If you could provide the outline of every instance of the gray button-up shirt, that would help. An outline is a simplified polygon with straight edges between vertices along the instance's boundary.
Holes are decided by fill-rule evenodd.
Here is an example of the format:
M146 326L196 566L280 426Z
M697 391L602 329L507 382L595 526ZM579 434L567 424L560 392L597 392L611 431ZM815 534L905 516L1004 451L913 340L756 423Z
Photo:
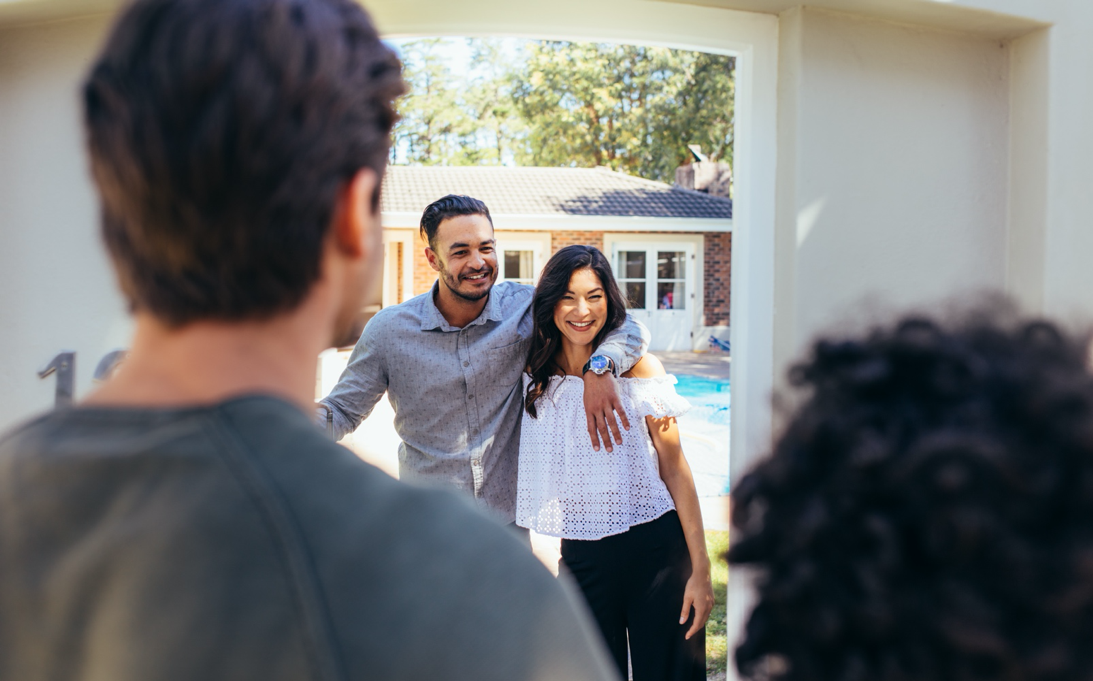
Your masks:
M522 401L521 374L526 364L532 333L531 303L533 287L504 281L493 287L481 315L462 329L449 325L434 303L433 291L384 309L369 321L337 385L322 402L332 410L336 438L355 430L387 391L395 413L395 427L402 441L399 450L400 476L405 479L422 479L464 490L507 522L514 521ZM629 369L645 351L649 337L646 328L629 317L622 327L608 335L596 352L612 358L621 373ZM585 430L584 422L573 426Z

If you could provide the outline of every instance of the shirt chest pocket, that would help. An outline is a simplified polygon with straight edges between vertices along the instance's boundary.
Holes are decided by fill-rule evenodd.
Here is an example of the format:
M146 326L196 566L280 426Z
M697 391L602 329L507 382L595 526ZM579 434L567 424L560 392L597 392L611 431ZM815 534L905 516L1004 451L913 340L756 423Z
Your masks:
M509 388L521 386L521 374L526 363L529 344L528 340L521 340L511 344L488 349L486 353L487 364L485 369L488 374L485 381L491 385Z

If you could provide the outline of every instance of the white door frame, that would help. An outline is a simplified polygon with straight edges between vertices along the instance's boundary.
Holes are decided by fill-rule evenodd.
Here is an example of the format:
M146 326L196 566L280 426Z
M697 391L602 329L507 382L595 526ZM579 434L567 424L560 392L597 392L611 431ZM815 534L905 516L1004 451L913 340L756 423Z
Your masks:
M731 275L731 339L734 360L731 365L733 403L731 412L730 477L736 482L757 458L770 451L773 437L771 399L774 383L774 351L775 226L777 189L779 16L673 2L622 0L554 0L550 3L515 3L508 0L475 0L457 3L438 0L369 0L368 5L384 37L485 36L620 42L729 54L736 57L733 241ZM747 578L734 571L728 587L727 629L730 651L740 634L751 596ZM729 665L728 680L736 679L735 666Z

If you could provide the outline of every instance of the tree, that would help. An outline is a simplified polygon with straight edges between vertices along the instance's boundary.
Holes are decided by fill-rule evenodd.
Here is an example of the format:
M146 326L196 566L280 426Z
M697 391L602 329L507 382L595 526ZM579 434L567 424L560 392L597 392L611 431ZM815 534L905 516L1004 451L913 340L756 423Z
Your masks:
M447 65L451 44L435 38L404 43L401 49L410 93L398 104L403 119L396 125L392 162L431 165L485 165L508 164L583 167L605 166L639 176L672 183L676 167L692 160L686 145L699 144L710 159L732 162L734 81L732 57L650 47L606 44L526 41L514 48L511 41L468 39L469 69L456 73Z
M441 39L429 39L407 43L402 51L403 77L408 86L408 93L397 103L401 119L394 130L393 160L397 162L428 165L450 165L459 155L461 140L473 126L459 99L459 88L455 87L457 79L439 52Z
M514 102L528 129L524 155L517 160L535 165L603 166L659 181L673 182L675 167L691 160L687 144L700 144L710 159L732 162L733 101L734 95L733 58L723 56L642 46L557 42L543 42L531 45L524 68L514 73Z

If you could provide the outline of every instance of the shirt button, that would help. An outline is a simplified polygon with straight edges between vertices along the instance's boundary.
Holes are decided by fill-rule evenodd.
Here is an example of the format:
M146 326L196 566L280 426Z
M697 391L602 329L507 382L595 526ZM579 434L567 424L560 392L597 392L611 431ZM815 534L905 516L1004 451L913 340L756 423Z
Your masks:
M472 400L474 399L474 395L473 394L469 394L468 396L468 400Z
M463 364L464 367L468 367L469 365L469 361L464 361Z

